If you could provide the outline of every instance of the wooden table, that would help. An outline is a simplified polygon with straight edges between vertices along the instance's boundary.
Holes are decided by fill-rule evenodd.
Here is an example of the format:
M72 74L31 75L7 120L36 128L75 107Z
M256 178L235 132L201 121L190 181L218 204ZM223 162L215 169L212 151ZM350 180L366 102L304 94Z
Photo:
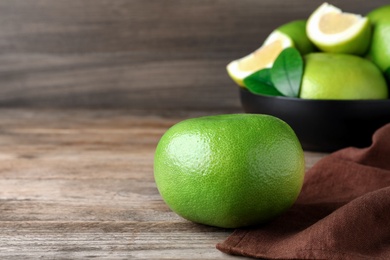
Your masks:
M90 258L107 259L226 259L230 257L215 249L215 244L225 239L233 231L190 223L169 210L162 200L156 188L153 177L153 156L155 147L162 134L173 124L186 118L202 115L202 113L189 113L178 116L171 115L159 116L143 113L133 113L115 110L25 110L11 109L0 112L0 259L21 259L25 258L66 259ZM306 152L306 161L308 168L325 154Z

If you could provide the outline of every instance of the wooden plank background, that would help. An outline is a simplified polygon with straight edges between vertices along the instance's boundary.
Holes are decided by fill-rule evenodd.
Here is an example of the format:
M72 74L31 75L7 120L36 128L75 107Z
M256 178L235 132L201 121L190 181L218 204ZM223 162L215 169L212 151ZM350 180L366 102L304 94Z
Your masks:
M266 36L276 27L291 20L306 18L322 1L314 0L281 1L277 0L124 0L0 0L0 107L104 108L120 108L151 111L212 110L236 111L240 109L237 89L224 71L227 63L248 53L259 47ZM384 0L340 0L331 2L347 11L365 14L371 9L389 2Z

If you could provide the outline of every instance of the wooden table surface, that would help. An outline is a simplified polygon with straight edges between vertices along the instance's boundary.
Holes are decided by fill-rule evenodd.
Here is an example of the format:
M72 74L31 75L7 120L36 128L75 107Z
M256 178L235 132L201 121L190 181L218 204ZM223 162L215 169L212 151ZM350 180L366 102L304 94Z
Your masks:
M109 259L226 259L230 257L215 249L215 244L225 239L233 231L195 224L184 220L171 211L162 200L155 185L153 177L153 158L155 146L163 133L173 124L186 118L202 115L202 113L192 113L160 116L144 113L132 114L126 111L94 110L40 110L10 109L0 112L0 259L21 259L25 258L68 259L88 258ZM308 168L325 154L306 152L306 161Z

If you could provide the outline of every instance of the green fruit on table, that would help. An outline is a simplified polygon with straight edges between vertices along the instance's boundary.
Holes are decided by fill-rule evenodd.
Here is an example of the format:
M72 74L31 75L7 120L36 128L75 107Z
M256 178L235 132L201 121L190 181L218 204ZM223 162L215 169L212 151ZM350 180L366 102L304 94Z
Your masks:
M305 167L303 150L293 130L283 121L272 116L253 114L228 114L195 118L182 121L170 128L163 136L157 145L154 162L154 174L157 187L163 199L172 210L184 218L194 222L226 228L235 228L263 223L276 217L286 210L295 202L302 186Z

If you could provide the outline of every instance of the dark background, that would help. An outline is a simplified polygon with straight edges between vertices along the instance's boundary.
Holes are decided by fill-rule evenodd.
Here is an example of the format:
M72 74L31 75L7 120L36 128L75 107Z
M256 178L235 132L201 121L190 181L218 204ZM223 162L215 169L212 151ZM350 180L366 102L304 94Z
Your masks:
M0 107L85 108L111 108L152 111L181 111L190 110L229 111L240 110L237 88L227 75L225 68L226 64L251 52L259 47L265 38L273 29L290 20L307 18L323 1L309 0L284 1L278 0L83 0L0 0ZM350 12L365 14L374 8L389 3L383 0L342 0L328 2Z

